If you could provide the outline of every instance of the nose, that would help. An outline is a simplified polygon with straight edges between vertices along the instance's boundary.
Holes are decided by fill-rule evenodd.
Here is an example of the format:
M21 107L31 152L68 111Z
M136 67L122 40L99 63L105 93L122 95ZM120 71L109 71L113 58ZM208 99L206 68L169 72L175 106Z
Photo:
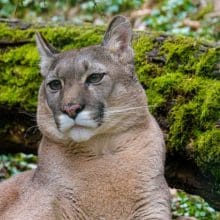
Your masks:
M78 115L77 114L83 110L84 106L79 104L70 103L68 104L63 106L63 112L67 114L69 117L74 118Z

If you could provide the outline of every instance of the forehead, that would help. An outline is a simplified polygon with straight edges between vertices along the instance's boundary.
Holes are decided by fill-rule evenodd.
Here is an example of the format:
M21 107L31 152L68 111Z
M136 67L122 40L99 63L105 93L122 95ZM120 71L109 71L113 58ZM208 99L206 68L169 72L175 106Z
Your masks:
M111 62L111 58L107 52L106 51L104 47L98 46L92 46L94 47L85 48L78 50L73 50L62 53L59 54L55 64L54 67L55 67L53 72L60 77L68 77L81 78L83 74L94 72L106 72L107 67L109 62Z

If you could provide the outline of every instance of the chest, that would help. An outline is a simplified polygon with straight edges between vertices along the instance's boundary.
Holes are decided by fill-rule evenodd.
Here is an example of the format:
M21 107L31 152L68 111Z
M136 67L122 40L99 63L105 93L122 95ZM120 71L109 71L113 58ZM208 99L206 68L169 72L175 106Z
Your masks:
M80 215L88 217L87 219L129 219L129 217L132 213L137 199L138 199L140 180L136 170L128 166L122 166L120 162L113 164L109 160L109 163L105 162L104 164L97 164L90 163L81 167L80 172L76 172L69 176L69 181L59 187L56 201L56 205L60 210L64 210L72 216L76 213L80 213Z

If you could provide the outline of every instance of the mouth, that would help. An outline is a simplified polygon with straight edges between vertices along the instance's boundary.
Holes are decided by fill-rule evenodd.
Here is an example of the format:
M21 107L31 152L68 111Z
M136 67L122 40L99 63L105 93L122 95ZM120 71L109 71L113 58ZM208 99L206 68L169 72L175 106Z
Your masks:
M65 133L67 131L74 128L87 128L94 129L98 127L98 123L93 119L92 118L90 112L88 112L87 111L79 114L75 119L71 118L68 116L64 114L61 114L58 118L58 127L60 131Z
M93 136L94 136L96 128L100 125L91 117L91 112L87 111L85 111L80 113L79 113L75 119L69 117L68 115L62 114L58 116L58 128L66 137L70 138L74 141L76 142L80 142L85 141L89 139Z
M87 126L85 126L76 124L70 128L70 130L77 129L88 129L92 130L95 129L95 128Z

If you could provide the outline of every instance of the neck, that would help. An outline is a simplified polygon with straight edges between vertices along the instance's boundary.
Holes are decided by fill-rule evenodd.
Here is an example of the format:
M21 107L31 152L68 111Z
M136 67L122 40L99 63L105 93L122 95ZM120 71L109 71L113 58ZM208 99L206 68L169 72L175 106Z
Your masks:
M105 135L101 135L97 136L86 142L82 143L56 143L44 136L43 137L40 146L38 154L38 167L50 173L56 172L60 169L60 173L67 166L76 168L77 161L79 162L91 160L98 158L105 157L106 155L110 155L123 154L123 152L129 151L133 148L137 149L138 143L141 138L142 134L143 128L133 129L119 134Z
M43 136L38 153L40 158L44 156L51 152L54 154L58 152L72 158L89 157L95 156L95 157L107 154L120 152L130 147L128 143L129 143L130 139L134 140L135 138L140 136L140 132L143 131L143 127L141 128L131 129L120 133L106 134L101 134L96 136L85 142L78 143L69 141L61 142L54 141L46 136Z

